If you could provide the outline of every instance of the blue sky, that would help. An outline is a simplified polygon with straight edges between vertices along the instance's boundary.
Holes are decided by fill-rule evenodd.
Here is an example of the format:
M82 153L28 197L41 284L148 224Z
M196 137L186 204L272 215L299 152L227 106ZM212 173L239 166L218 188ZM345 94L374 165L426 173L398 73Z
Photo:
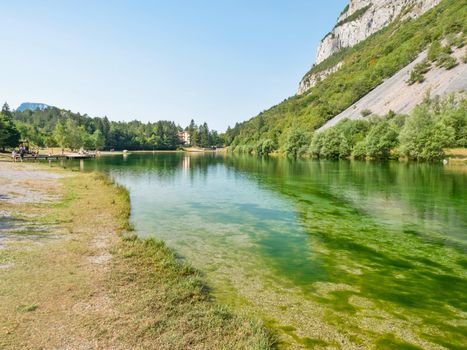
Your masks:
M340 11L346 6L347 0L314 1L310 0L208 0L124 1L58 0L30 1L2 1L2 28L0 32L0 43L2 50L0 57L0 102L7 101L14 109L22 102L42 102L94 116L107 116L112 120L125 120L138 119L143 121L172 120L185 127L193 117L197 122L207 121L211 127L222 131L228 126L250 118L295 93L300 79L314 61L319 40L332 28Z

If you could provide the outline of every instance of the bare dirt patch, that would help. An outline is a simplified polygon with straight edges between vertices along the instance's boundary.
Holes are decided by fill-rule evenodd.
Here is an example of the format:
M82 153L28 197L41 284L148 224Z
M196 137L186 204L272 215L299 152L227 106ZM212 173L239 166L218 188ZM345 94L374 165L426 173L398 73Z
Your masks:
M214 304L197 272L179 261L174 253L159 242L120 237L118 233L130 228L128 220L130 210L128 193L122 188L112 184L103 175L71 173L64 170L46 168L23 164L0 163L0 193L5 195L0 199L1 226L0 235L0 329L0 349L266 349L270 349L272 341L268 333L260 324L236 316ZM26 186L23 190L17 191L17 186Z

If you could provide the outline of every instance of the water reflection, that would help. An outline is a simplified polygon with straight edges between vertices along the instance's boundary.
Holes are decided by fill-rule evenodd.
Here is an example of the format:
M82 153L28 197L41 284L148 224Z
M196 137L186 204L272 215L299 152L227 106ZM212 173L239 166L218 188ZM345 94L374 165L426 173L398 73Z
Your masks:
M274 323L284 332L285 341L297 346L319 340L323 344L344 348L372 347L383 339L399 339L401 346L416 346L424 348L459 347L466 343L465 322L467 281L466 277L467 217L465 213L467 193L467 176L465 172L452 171L440 165L395 162L293 161L287 159L177 154L132 154L127 157L105 157L86 163L86 170L93 169L107 172L130 189L133 209L132 219L140 235L154 235L165 240L207 274L219 295L228 301L240 303Z

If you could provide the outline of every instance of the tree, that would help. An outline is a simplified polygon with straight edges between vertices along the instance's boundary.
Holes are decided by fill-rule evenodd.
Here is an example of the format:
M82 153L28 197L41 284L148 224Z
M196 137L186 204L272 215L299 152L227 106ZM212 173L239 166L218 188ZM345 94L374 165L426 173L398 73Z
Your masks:
M53 135L47 135L44 139L44 145L47 147L56 147L57 145L57 143L54 138Z
M304 132L298 129L294 128L288 132L287 137L284 148L285 154L289 157L296 158L305 152L307 147L309 143L309 136Z
M263 140L259 141L256 147L256 154L259 156L266 156L273 152L276 148L277 147L274 141L270 139L265 139L267 140Z
M187 126L187 131L189 135L191 145L197 145L197 126L192 118L188 127Z
M310 147L310 151L312 155L316 157L320 157L321 153L321 150L323 146L323 133L321 132L317 132L313 135Z
M8 113L4 114L2 109L2 113L0 113L0 146L4 151L6 147L16 147L20 140L20 134ZM4 105L8 106L7 104Z
M9 106L7 102L6 101L2 107L1 114L2 114L7 117L10 118L12 118L12 114Z
M85 130L84 126L80 126L79 129L80 139L81 137L82 142L82 146L86 149L94 149L95 147L95 142L94 135L89 133Z
M274 141L270 139L267 139L263 141L262 148L262 152L264 155L268 155L273 152L277 149L277 146L275 142Z
M339 155L340 158L346 158L350 156L352 151L352 145L343 133L341 133L340 136Z
M454 142L455 138L455 131L452 127L447 125L441 120L436 118L430 110L427 103L416 108L411 116L403 127L399 136L401 153L410 158L420 160L435 160L444 157L444 147L448 146Z
M102 132L98 129L96 129L96 130L93 134L94 143L96 151L97 150L101 150L104 148L105 144L105 138Z
M199 128L199 145L202 147L208 147L211 145L210 138L209 129L207 124L206 122L204 123Z
M366 157L366 144L364 140L357 142L353 149L352 154L352 156L356 159L365 159Z
M439 118L442 123L446 126L450 127L455 131L454 140L449 146L452 147L467 147L467 100L461 101L459 106L456 105L456 101L452 98L448 98L445 102L441 104L439 114Z
M67 131L66 126L62 122L58 122L55 127L53 133L53 137L56 143L59 147L63 149L67 147L67 141L66 139L67 135Z
M341 153L341 144L342 138L341 134L337 128L333 127L323 131L323 145L321 149L320 155L324 157L324 158L335 159L339 158Z
M84 144L83 136L82 133L83 129L78 127L77 123L72 119L67 119L66 122L66 131L65 142L66 146L70 148L71 150L75 150L81 148Z
M378 158L383 159L388 158L391 150L393 148L397 145L398 137L398 133L391 125L388 121L383 121L371 128L366 138L366 155L373 158Z

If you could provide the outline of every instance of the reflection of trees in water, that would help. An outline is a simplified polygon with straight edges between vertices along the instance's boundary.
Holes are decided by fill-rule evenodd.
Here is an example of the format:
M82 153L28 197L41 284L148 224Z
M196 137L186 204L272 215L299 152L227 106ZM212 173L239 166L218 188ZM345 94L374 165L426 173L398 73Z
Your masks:
M413 216L423 221L428 219L448 223L455 221L461 222L463 226L467 228L467 218L464 214L467 195L467 174L448 172L442 165L425 163L379 162L347 161L294 161L286 159L266 158L259 160L253 157L228 157L227 165L256 179L261 183L274 183L279 191L286 192L306 193L310 191L321 191L325 193L332 193L339 201L362 202L377 196L383 200L398 202L405 208L410 211Z
M458 337L460 332L444 323L459 318L459 312L466 309L463 295L467 287L467 282L462 273L465 263L465 203L467 183L465 175L446 172L442 166L430 164L390 162L308 161L291 161L284 159L255 159L251 157L227 158L228 166L257 180L260 186L280 192L294 202L300 221L309 235L309 248L319 253L317 257L326 271L323 281L348 284L356 288L352 291L334 292L325 297L319 297L317 301L328 304L337 311L346 312L351 316L356 310L348 301L352 295L368 298L375 302L377 308L392 313L398 319L402 314L420 317L426 325L433 324L448 337ZM382 220L372 215L359 202L365 202L368 207L376 199L376 205L392 204L409 211L408 222L393 226L384 220L407 220L407 216L399 217L396 210L393 217ZM446 231L434 232L426 223L442 222L439 227ZM464 234L451 240L450 230ZM389 213L393 208L381 208Z

